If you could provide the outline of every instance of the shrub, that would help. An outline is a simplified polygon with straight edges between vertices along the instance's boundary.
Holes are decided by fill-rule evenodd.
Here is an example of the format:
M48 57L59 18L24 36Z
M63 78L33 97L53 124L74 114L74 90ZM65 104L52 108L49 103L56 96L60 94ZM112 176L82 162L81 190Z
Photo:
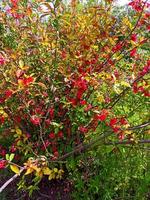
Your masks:
M148 117L148 96L149 98L148 73L150 68L150 64L147 53L141 53L141 47L148 42L149 16L147 9L149 5L147 2L139 1L133 1L129 4L134 11L134 22L130 16L126 16L119 21L113 11L112 1L106 0L99 4L93 3L85 5L74 0L67 6L61 1L54 1L50 3L44 0L41 4L39 1L3 1L2 6L0 22L1 41L2 47L0 53L0 63L1 67L0 80L0 99L1 149L1 153L2 159L0 164L1 168L9 166L17 175L24 171L26 175L34 173L36 175L35 182L39 182L43 175L48 175L50 179L61 178L64 172L62 163L69 162L70 156L85 152L90 148L100 143L114 142L141 143L139 140L145 138L145 127L149 126ZM139 129L143 133L138 135Z

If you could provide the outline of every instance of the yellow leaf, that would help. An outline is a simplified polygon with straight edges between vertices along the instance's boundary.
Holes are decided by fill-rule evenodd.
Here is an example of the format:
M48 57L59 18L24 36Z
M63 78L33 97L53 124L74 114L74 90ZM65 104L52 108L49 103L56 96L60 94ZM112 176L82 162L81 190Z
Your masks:
M112 43L110 44L114 46L116 43L114 40L115 39L109 38L109 42Z
M7 118L8 116L8 114L4 112L3 117Z
M61 168L58 172L58 175L57 173L56 179L61 179L63 174L64 174L64 172Z
M35 170L32 168L28 168L25 174L26 175L27 175L33 172Z
M20 78L18 81L18 84L19 88L23 88L23 82Z
M17 54L13 53L10 55L12 59L17 59Z
M4 115L2 116L7 118L8 116L8 114L4 111L2 107L0 107L0 115Z
M43 177L43 173L41 169L40 171L36 172L36 176Z
M63 168L62 170L61 168L58 172L58 174L63 174L64 172Z
M118 94L120 94L122 91L120 87L120 85L121 84L117 83L113 85L115 86L113 87L115 92Z
M98 95L97 97L97 101L100 102L100 103L105 101L104 98L104 96L102 95Z
M50 175L52 173L52 169L51 171L48 167L44 167L46 168L43 168L43 174L46 175Z
M26 72L29 68L30 67L26 65L21 68L22 70L26 70Z
M132 134L132 131L131 130L128 130L124 131L125 136L126 135L128 135Z
M98 51L99 47L97 45L93 45L91 46L94 50Z
M132 25L127 17L126 16L123 20L123 23L131 29L132 27Z
M59 169L55 168L52 170L56 173L59 171L57 170Z
M10 165L10 169L17 174L20 174L20 172L19 168L15 165Z
M19 67L22 69L24 66L24 61L23 60L19 60Z
M0 108L0 114L4 114L4 112L3 108Z
M131 87L129 83L124 81L120 81L122 82L120 84L125 87Z
M48 180L52 180L53 178L52 174L50 174Z
M22 135L22 131L18 128L16 128L16 132L18 135Z
M19 60L19 68L23 70L28 70L29 68L30 67L25 65L23 60Z
M50 180L55 179L55 173L52 173L50 174L48 179Z
M37 173L41 171L41 168L39 168L35 165L32 165L32 167Z

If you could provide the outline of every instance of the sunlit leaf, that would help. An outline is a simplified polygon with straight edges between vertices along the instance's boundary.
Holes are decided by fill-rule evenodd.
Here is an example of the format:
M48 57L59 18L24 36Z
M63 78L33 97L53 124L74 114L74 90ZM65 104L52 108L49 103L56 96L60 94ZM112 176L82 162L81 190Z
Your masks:
M22 135L22 130L18 128L15 129L17 134L20 135Z
M28 168L27 169L27 170L25 174L26 175L31 174L34 170L34 169L30 167Z
M20 172L19 168L15 165L10 165L10 169L17 174L20 174Z
M15 154L11 153L13 154L10 154L9 159L9 161L12 161L14 158Z
M24 66L24 61L23 60L19 60L19 66L22 70Z
M50 175L52 172L52 170L47 167L43 168L43 174L46 175Z

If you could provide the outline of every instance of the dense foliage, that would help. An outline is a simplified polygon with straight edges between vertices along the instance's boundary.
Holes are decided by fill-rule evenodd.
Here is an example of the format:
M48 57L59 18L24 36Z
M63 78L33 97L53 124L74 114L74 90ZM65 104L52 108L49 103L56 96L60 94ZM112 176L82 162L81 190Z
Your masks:
M82 190L83 179L79 185L80 166L90 163L85 172L90 175L89 181L84 189L89 185L94 200L95 191L105 199L111 199L116 191L125 184L126 189L121 193L130 191L130 182L138 179L138 172L142 178L138 180L143 180L142 172L139 166L134 179L129 175L129 169L131 164L138 166L136 160L132 159L136 154L143 155L140 150L140 144L147 143L149 137L148 127L149 123L148 100L150 95L149 91L148 76L150 65L148 44L149 40L149 3L138 0L130 1L129 6L130 15L119 16L115 10L113 1L104 0L98 4L93 1L85 4L72 0L70 4L66 6L63 2L58 0L50 2L31 1L7 0L2 2L2 8L0 12L0 93L0 154L1 158L0 168L10 167L16 174L24 173L19 188L26 188L23 180L30 175L35 174L34 180L35 184L28 187L30 191L36 189L36 185L44 175L48 175L49 180L62 178L63 174L69 172L74 179L79 181L75 186ZM92 179L91 174L95 174L93 164L97 168L106 168L110 180L105 179L104 172ZM114 160L119 154L120 158L118 162L120 169L115 169ZM109 180L114 181L118 175L121 179L109 188ZM134 149L118 148L115 144L130 146ZM121 177L123 163L127 159L126 163L127 169ZM112 191L109 197L102 195L107 193L105 187ZM88 192L86 197L80 196L81 199L92 199ZM98 188L100 178L105 188ZM148 166L145 161L142 166ZM147 159L147 152L143 156ZM120 154L116 153L121 151L125 151ZM138 158L139 165L142 161ZM134 190L129 192L134 194Z

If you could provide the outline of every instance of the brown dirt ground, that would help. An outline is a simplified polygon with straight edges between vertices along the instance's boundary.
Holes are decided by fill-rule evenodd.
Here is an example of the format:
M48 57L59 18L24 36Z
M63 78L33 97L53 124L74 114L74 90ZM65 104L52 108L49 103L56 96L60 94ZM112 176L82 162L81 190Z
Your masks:
M57 180L49 181L45 178L40 182L39 187L40 188L39 190L34 192L32 197L29 197L28 193L24 191L17 191L17 183L19 182L19 178L17 181L17 179L13 182L9 184L9 185L0 195L0 200L72 200L71 196L72 186L72 182L66 179L62 180ZM8 177L5 175L1 173L0 174L0 186L1 186L11 177Z

